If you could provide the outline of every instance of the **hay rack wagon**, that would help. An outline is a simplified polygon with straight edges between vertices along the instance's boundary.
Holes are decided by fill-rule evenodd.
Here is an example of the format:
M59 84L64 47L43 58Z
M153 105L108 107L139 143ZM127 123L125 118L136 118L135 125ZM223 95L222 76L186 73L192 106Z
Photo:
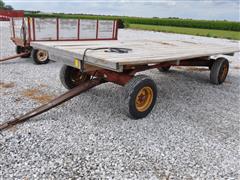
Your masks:
M149 77L145 75L137 75L138 72L145 71L151 69L157 69L161 72L167 72L172 66L200 66L208 68L210 72L210 82L217 85L222 84L225 80L227 76L229 68L229 62L223 55L228 55L239 51L239 47L232 47L221 45L207 44L183 41L170 41L142 39L122 41L117 39L117 22L113 21L103 22L106 28L103 28L101 21L95 20L93 25L91 22L87 27L86 38L83 39L81 35L83 32L81 21L77 20L72 20L68 24L63 23L67 20L54 19L45 21L28 18L24 22L29 25L24 30L27 39L23 43L22 38L19 39L16 37L11 39L19 46L28 52L28 48L35 50L46 51L49 59L62 62L64 64L60 72L60 78L62 83L69 91L46 104L39 107L15 119L0 125L0 130L8 128L18 123L22 123L30 118L42 113L80 94L85 91L101 84L109 82L124 86L123 90L121 104L125 112L133 119L138 119L146 117L152 110L156 101L158 92L156 83ZM55 29L54 33L49 31L48 39L38 39L41 37L37 31L38 24L47 23L48 24L45 28ZM63 40L62 31L62 23L66 24L66 33ZM74 37L69 37L68 32L77 32ZM213 58L216 54L219 58ZM93 38L89 38L91 33ZM105 30L100 31L101 27Z

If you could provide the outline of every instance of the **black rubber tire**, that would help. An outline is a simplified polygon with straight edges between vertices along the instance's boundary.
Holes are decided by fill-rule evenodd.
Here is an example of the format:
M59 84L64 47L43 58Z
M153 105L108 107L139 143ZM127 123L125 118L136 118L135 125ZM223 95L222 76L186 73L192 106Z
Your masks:
M21 46L16 46L16 53L19 54L25 52L25 48ZM31 54L30 52L29 54L21 56L21 58L28 58L32 55Z
M212 67L215 60L214 59L210 59L210 62L208 68L210 71Z
M168 72L170 70L171 66L167 66L165 67L160 67L157 69L161 72Z
M63 65L60 72L60 78L61 82L66 89L71 89L85 82L90 80L91 76L85 73L81 73L79 69L71 67L72 66Z
M225 58L220 58L216 59L213 63L212 68L211 66L210 77L210 82L217 85L222 84L225 80L227 76L229 69L229 63L227 59Z
M49 60L48 54L46 58L43 59L45 60L41 60L40 61L39 56L38 54L42 51L44 50L34 49L33 52L33 59L36 64L46 64L50 61ZM47 53L46 50L45 52Z
M139 75L134 77L124 86L123 97L122 103L123 103L124 110L130 118L137 119L143 118L147 116L152 110L156 102L157 96L157 87L155 83L152 79L145 75ZM153 93L153 98L150 106L145 111L141 112L137 110L135 101L138 93L143 87L149 87L152 89Z

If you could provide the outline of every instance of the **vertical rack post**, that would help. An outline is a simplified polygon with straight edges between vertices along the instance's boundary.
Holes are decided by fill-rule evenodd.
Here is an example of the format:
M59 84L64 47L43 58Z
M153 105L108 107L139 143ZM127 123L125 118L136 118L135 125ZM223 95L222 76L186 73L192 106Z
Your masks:
M59 40L59 18L57 16L56 21L56 31L57 35L56 39Z
M112 35L112 39L114 39L115 35L115 20L113 20Z
M99 31L98 33L99 29L99 20L97 18L96 27L96 39L98 39L98 35Z
M77 39L80 40L80 19L78 19L78 23L76 24L78 24L77 31Z
M33 40L35 41L36 40L35 27L35 18L32 18L32 22L33 30Z
M13 34L13 38L15 38L15 25L13 17L11 18L12 22L12 28Z
M116 20L115 25L115 38L113 39L117 40L118 38L118 20Z
M28 42L32 41L31 40L31 30L30 17L27 18L28 22Z

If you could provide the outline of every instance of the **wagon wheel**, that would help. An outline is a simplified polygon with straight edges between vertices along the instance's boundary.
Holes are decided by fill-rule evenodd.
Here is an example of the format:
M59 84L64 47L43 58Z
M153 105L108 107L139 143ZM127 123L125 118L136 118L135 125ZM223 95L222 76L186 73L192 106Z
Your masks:
M91 76L89 74L85 73L83 73L78 69L71 67L72 66L63 65L60 72L60 78L61 82L65 88L70 89L71 89L79 85L80 85L85 82L90 80Z
M26 52L27 49L24 47L20 46L16 46L16 53L18 54ZM31 55L30 51L29 54L23 55L22 54L21 58L29 58Z
M227 76L229 69L229 63L227 59L225 58L219 58L215 60L212 65L210 73L210 82L217 85L220 84L222 84L225 80Z
M139 75L134 77L125 85L124 90L124 94L123 105L125 110L130 117L136 119L144 118L145 117L150 113L154 106L156 101L157 95L157 89L156 85L152 79L147 76L143 75Z
M36 64L47 64L49 61L48 52L44 50L38 49L34 49L33 52L33 59Z
M164 67L160 67L157 69L161 72L168 72L170 70L171 66L166 66Z

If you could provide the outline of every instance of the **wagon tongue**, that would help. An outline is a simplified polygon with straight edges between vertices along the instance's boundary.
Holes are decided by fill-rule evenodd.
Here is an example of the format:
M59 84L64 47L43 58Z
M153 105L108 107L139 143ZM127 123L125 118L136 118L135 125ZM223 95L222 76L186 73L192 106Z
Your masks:
M1 59L0 58L0 62L2 62L13 59L23 56L29 54L29 52L25 52L15 55L11 56Z
M17 124L22 123L28 120L33 117L34 117L51 109L69 100L83 92L88 90L104 82L100 79L93 79L78 86L72 89L56 98L52 100L46 104L43 105L38 107L35 109L19 117L4 123L0 125L0 131L7 129Z

